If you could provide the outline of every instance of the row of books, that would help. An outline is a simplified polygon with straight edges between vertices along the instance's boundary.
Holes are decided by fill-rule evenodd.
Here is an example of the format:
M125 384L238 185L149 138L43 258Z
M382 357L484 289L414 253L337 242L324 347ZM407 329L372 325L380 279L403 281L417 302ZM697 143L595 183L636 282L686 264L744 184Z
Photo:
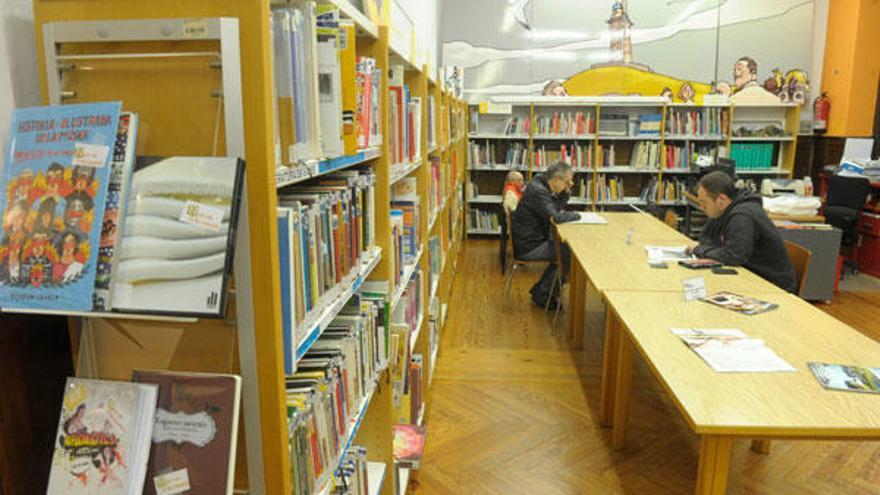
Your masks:
M346 453L338 474L338 480L331 493L333 495L367 495L374 492L369 484L367 452L366 448L359 446L352 446Z
M139 120L136 114L121 112L122 102L110 102L18 109L13 113L0 187L0 216L3 220L0 238L0 307L66 311L115 311L217 317L225 314L229 273L231 268L245 163L234 158L136 157L135 150Z
M631 152L629 166L639 168L658 168L660 163L661 149L660 143L655 141L641 141L634 144Z
M670 108L666 122L666 135L713 136L726 135L729 130L729 112L725 109L708 107L701 110Z
M627 114L603 114L598 125L599 132L600 136L615 137L638 136L652 137L660 135L662 116L659 114L641 114L636 118Z
M491 142L487 142L483 144L476 142L470 142L470 147L471 165L479 167L490 166L501 163L511 167L528 167L527 152L526 147L524 143L502 143L498 144ZM503 159L499 159L501 155L496 152L503 149Z
M428 239L429 267L428 277L429 287L433 288L438 281L440 276L443 254L443 249L441 240L439 236L433 236Z
M379 145L382 139L379 117L379 87L381 76L374 59L356 55L355 28L351 22L340 20L339 11L335 6L306 1L291 7L274 8L271 12L273 57L275 75L276 121L276 143L279 163L289 166L301 161L356 154L357 149Z
M507 119L504 130L504 134L509 135L518 135L531 133L532 123L530 117L521 117L515 116Z
M774 143L732 143L730 147L730 153L729 158L735 161L737 170L754 170L769 169L773 167L775 162L774 157Z
M299 363L295 373L287 376L285 382L293 494L309 495L329 480L346 453L343 449L357 424L357 419L375 387L378 376L388 363L391 340L387 319L388 311L387 293L365 293L353 296Z
M391 322L392 333L394 337L391 360L390 367L393 394L393 404L398 408L408 399L412 385L410 371L412 360L412 351L423 316L422 312L423 300L427 291L424 285L425 280L420 269L417 269L405 284L400 298L392 309Z
M404 70L403 66L398 65L391 68L389 80L390 150L391 155L389 160L392 165L392 169L403 167L418 160L421 153L421 110L422 102L420 97L411 96L410 88L404 82Z
M564 144L560 146L558 152L552 149L548 151L546 146L536 146L534 153L534 167L542 169L558 161L562 161L571 165L574 169L581 170L585 170L593 167L593 146L589 144L583 144L575 142L569 146Z
M684 194L688 189L686 181L679 179L669 180L671 179L664 179L660 180L656 177L652 177L651 181L643 188L640 194L641 201L682 201L684 198Z
M692 142L680 145L666 144L666 156L664 162L664 169L689 169L698 156L710 156L714 158L718 156L726 153L724 146L718 146L711 144L700 144Z
M47 495L82 495L100 493L127 494L207 493L232 495L233 488L241 383L240 377L233 375L134 370L131 382L67 378L57 430L54 440Z
M544 115L536 117L535 128L535 136L584 135L595 133L595 123L593 115L588 112L582 112L556 112L552 115Z
M428 210L432 216L438 211L447 195L448 186L445 168L442 165L440 157L436 156L432 156L430 160L430 176L428 196Z
M437 110L435 98L433 94L429 94L427 97L427 141L429 149L433 149L438 143L437 128L436 123L437 115Z
M468 227L470 229L486 231L500 231L501 226L499 218L497 214L493 212L479 210L474 208L469 210Z
M279 248L281 276L282 318L285 347L285 366L288 373L294 370L296 350L326 305L339 296L341 291L359 271L363 254L375 245L375 177L370 170L345 170L321 177L309 183L287 190L278 197L278 214Z
M390 213L391 217L392 239L393 244L392 271L394 275L395 286L399 286L402 280L406 266L414 264L421 245L420 220L419 212L420 208L420 198L417 192L417 179L413 177L408 177L395 184L392 190L391 209Z

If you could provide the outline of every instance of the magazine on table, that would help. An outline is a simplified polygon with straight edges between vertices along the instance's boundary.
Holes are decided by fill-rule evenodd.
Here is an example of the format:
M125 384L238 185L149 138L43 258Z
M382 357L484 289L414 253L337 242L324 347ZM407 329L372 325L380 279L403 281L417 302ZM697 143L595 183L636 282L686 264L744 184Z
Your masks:
M674 261L690 259L694 257L687 253L687 246L665 246L645 245L649 263L655 263L669 261Z
M768 312L778 308L778 304L765 301L737 294L730 292L722 291L704 298L703 301L737 312L749 315L753 315Z
M880 368L875 368L851 365L819 363L808 363L809 368L819 383L826 389L876 394L880 394Z
M683 329L679 328L670 330L717 372L772 372L795 371L793 367L765 345L762 339L752 338L739 329Z

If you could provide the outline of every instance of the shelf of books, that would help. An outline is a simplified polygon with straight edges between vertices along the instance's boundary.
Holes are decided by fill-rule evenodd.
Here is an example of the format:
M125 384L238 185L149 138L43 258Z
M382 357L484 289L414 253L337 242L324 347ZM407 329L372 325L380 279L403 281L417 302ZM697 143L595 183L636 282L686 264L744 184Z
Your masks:
M468 235L500 235L503 218L501 193L511 172L520 172L526 181L549 165L560 160L572 165L575 177L570 204L594 209L646 205L653 202L666 207L687 206L681 194L694 184L699 170L697 163L713 163L719 156L735 160L737 175L751 185L767 176L792 176L800 107L792 104L758 105L723 102L700 105L673 103L658 97L497 97L490 102L469 105L468 162L466 184L468 208Z
M390 46L389 5L345 0L266 2L196 0L183 4L170 0L120 5L110 0L34 1L44 107L14 112L15 146L4 159L4 254L0 276L1 311L68 316L77 378L69 379L59 430L78 414L87 420L107 397L116 396L126 422L85 433L124 437L126 466L109 466L118 483L175 483L169 474L187 468L192 490L202 493L395 494L407 484L398 475L418 462L393 451L397 432L423 447L430 404L428 369L433 371L458 259L463 249L467 105L445 85L449 76L434 77ZM163 415L207 415L219 433L216 441L175 446L201 432L169 430L157 433ZM82 479L101 479L58 444L50 482L56 491ZM193 397L180 402L172 393L181 389Z

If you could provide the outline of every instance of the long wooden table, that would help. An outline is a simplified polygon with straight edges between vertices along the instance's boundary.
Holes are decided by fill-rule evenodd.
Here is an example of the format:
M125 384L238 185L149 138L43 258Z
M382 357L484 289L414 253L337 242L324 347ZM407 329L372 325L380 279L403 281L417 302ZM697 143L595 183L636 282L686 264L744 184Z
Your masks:
M880 404L877 397L824 391L805 368L807 361L873 365L880 364L880 346L853 329L741 267L736 275L717 275L708 270L690 270L669 262L666 270L648 266L645 245L686 245L694 242L650 215L639 213L601 213L608 225L559 225L560 238L571 248L570 287L570 330L576 347L582 345L586 286L588 279L606 303L604 357L600 404L600 422L613 427L612 442L618 449L624 444L633 350L638 349L701 440L700 465L697 488L698 494L717 494L725 492L731 440L735 437L754 438L753 449L767 453L771 438L880 438ZM761 338L799 370L795 374L722 374L714 372L669 331L673 327L696 328L737 328ZM701 302L685 302L681 283L683 278L703 277L709 294L722 290L779 302L781 309L761 315L745 316Z
M615 392L605 400L613 400L613 446L620 449L625 443L633 352L639 352L701 442L696 493L701 494L725 494L729 465L731 441L738 438L757 439L880 439L880 397L867 394L827 391L817 382L807 367L807 362L817 362L874 366L880 365L880 344L791 294L779 294L766 298L779 304L779 309L751 317L698 301L686 303L678 294L625 291L610 291L605 294L614 331L620 334L616 350L615 371L602 379L610 382ZM717 373L672 333L671 328L738 328L750 336L763 339L768 346L795 368L796 372L762 373ZM766 448L766 443L758 442L755 447Z

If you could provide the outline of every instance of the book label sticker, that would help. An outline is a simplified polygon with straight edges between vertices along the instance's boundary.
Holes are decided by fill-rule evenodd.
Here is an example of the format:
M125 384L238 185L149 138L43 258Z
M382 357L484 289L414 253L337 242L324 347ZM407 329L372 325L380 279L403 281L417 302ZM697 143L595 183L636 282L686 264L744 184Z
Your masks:
M187 414L181 411L173 413L161 408L157 408L153 430L153 443L159 443L169 441L179 444L188 442L202 448L212 441L217 431L215 420L204 411L194 414Z
M694 277L692 278L682 279L681 283L683 288L685 299L688 302L696 300L701 300L707 296L707 290L705 284L704 278L700 277Z
M184 223L200 226L215 232L220 231L224 214L223 209L188 200L181 212L179 220Z
M177 495L189 491L191 488L188 476L188 470L185 468L179 470L156 476L153 479L155 488L157 495Z
M206 19L188 19L183 21L183 26L182 30L184 38L205 38L208 34L208 23Z
M81 143L75 143L72 162L72 166L81 166L93 168L102 168L106 165L109 152L109 147L104 145Z

